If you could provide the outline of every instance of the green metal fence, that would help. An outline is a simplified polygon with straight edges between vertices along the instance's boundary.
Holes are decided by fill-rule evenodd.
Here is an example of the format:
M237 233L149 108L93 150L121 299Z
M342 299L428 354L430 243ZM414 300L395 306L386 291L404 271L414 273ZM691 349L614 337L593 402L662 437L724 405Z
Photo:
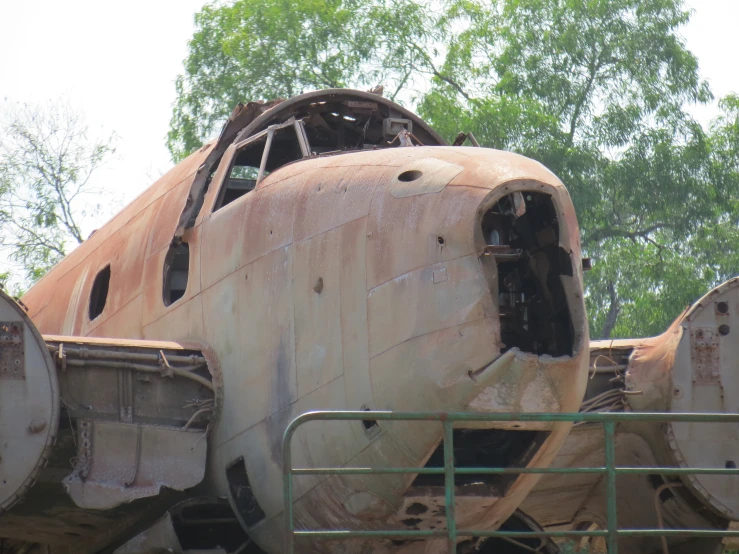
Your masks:
M356 538L417 539L443 537L447 539L449 554L457 554L457 537L503 537L511 539L542 537L558 538L605 537L609 554L618 554L618 537L633 536L665 536L718 537L739 536L739 531L694 529L619 529L617 521L616 485L618 475L640 475L653 474L672 476L705 474L714 475L739 475L739 469L731 468L621 467L615 465L615 424L630 422L648 422L739 423L739 414L650 413L453 413L418 412L316 411L300 415L288 425L283 438L283 467L285 535L285 554L294 554L296 538L346 539ZM571 474L594 473L606 475L607 526L605 530L581 531L539 531L459 530L456 525L455 508L455 474L521 474L525 473L546 474ZM364 474L445 474L446 530L295 530L293 514L293 477L303 475L359 475ZM322 420L365 420L369 418L380 421L434 421L442 423L443 432L444 467L438 468L402 467L366 468L362 467L292 468L292 439L298 427L309 421ZM605 465L601 467L569 468L497 468L493 467L473 468L455 468L453 453L454 448L453 427L455 422L587 422L603 424L605 439Z

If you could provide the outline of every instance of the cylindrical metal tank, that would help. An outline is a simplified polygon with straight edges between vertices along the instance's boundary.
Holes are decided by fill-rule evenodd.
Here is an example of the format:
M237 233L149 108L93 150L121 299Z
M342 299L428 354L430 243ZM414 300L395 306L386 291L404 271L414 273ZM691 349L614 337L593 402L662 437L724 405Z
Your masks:
M626 390L637 394L628 394L629 404L634 411L668 411L674 413L739 413L739 340L739 278L734 278L709 292L681 315L666 333L635 349L631 356L626 376ZM644 430L645 435L661 439L650 442L660 464L673 467L736 468L739 461L739 425L724 423L671 423ZM739 520L739 481L735 476L687 475L682 478L683 485L706 507L720 517L735 521Z
M20 499L37 478L49 456L56 437L60 412L60 397L56 370L42 337L19 304L0 290L0 512L4 512Z
M739 277L715 288L691 306L660 336L642 339L599 340L590 343L591 366L587 392L581 411L616 411L694 413L739 413L739 340ZM701 475L665 476L655 472L650 475L619 475L617 483L618 524L620 528L646 528L723 530L732 521L739 521L739 478L734 475ZM627 467L734 468L739 461L739 425L724 423L663 423L635 422L618 426L616 436L616 464ZM598 475L553 475L543 477L520 507L545 527L568 527L580 530L605 527L606 508L604 480ZM553 467L595 467L603 465L605 456L603 430L598 424L582 424L573 428ZM656 537L621 537L618 552L625 554L663 553L666 547L671 554L721 552L721 538L672 537L663 541ZM595 540L590 552L603 552L604 542Z

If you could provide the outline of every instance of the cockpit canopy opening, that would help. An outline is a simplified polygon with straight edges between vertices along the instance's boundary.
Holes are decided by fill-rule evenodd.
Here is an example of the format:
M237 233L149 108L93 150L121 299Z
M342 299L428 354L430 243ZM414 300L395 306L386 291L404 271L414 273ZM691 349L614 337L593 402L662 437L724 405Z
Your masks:
M271 126L267 129L237 144L228 174L224 181L213 211L215 211L229 204L235 200L254 190L261 180L265 177L274 169L310 155L304 127L302 122L291 119L284 124Z
M248 193L254 190L256 186L259 169L260 168L248 165L234 165L225 180L214 210L217 210L227 205Z
M560 224L551 196L540 192L521 191L512 193L502 198L485 213L482 219L482 232L486 246L482 262L489 274L489 282L498 288L494 292L498 305L503 351L516 347L526 352L542 355L560 356L573 354L575 334L569 303L561 278L574 275L570 254L559 245Z
M330 90L306 94L286 101L269 110L240 133L236 141L243 140L273 126L286 123L292 119L300 122L304 130L304 137L312 154L318 155L351 151L402 146L398 136L408 133L419 143L427 145L443 144L441 138L419 119L399 106L378 95L345 90L335 91ZM275 143L272 149L285 150L285 159L297 159L303 147L299 144L302 138L286 131L283 135L285 142ZM282 155L277 155L268 168L272 170L288 162L281 161Z
M377 93L342 89L330 89L308 93L286 100L275 100L268 102L250 102L236 106L224 127L220 137L212 147L191 186L190 197L181 214L173 237L175 241L182 239L185 230L194 226L204 202L205 195L218 166L226 157L225 152L235 144L238 151L233 167L251 168L252 174L245 176L233 174L222 183L212 211L217 210L239 198L257 186L266 175L287 164L307 157L338 154L351 151L419 145L445 145L445 141L429 126L414 114ZM263 175L252 177L255 169L261 170ZM273 131L271 144L269 137L270 127ZM238 182L238 178L256 182Z

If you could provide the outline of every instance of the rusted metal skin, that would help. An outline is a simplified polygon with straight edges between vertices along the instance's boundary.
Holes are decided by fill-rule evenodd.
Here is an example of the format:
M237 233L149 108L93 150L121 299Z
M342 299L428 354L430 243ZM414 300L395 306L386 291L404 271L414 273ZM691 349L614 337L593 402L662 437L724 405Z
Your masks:
M371 410L577 411L586 387L588 355L578 228L572 203L562 183L540 164L510 153L474 147L403 147L310 157L275 169L251 192L216 210L236 147L229 146L212 178L193 226L184 230L180 239L189 246L189 277L183 295L168 306L162 301L162 270L199 168L210 155L211 144L175 168L57 266L22 298L41 332L93 337L188 341L208 344L220 362L224 404L210 447L206 490L228 498L251 538L268 553L282 551L281 436L290 419L311 409L370 409L366 424L334 422L302 428L294 438L296 466L422 466L440 444L441 427L417 422L372 424ZM559 253L561 292L555 300L568 315L571 331L566 354L533 353L502 340L497 262L482 231L484 216L506 201L523 215L520 200L550 202L552 224L536 241ZM295 482L295 513L297 526L381 528L435 525L436 488L413 486L413 476L302 477ZM510 516L536 483L538 475L522 475L512 482L457 493L458 526L496 527ZM570 431L570 424L521 423L488 430L533 436L519 462L548 466ZM330 551L416 552L419 545L366 540L351 544L302 544L304 552ZM89 303L96 274L110 264L110 292L101 314L90 320ZM233 469L241 463L249 479L238 490L251 490L250 509L245 511L234 497ZM529 266L545 275L550 260L532 251ZM424 552L442 551L444 543L429 542ZM413 516L413 504L423 504L426 515Z
M226 407L230 396L239 404L223 415L212 467L221 467L243 454L266 519L249 533L272 552L280 550L281 498L272 493L280 488L279 439L286 423L300 412L320 408L419 409L430 406L446 410L483 408L509 410L511 404L484 403L497 382L507 387L500 397L527 410L544 409L535 399L538 395L564 410L577 408L583 391L585 374L581 348L587 332L580 318L577 356L558 359L527 355L512 350L501 358L496 306L478 259L484 246L478 240L479 217L496 198L532 186L549 191L561 202L564 222L574 221L564 188L540 165L503 152L435 147L372 152L302 162L272 173L250 201L226 206L203 223L203 242L213 246L201 254L203 306L214 305L213 316L204 315L207 340L220 352L246 339L246 348L223 357ZM296 517L299 525L383 527L388 521L409 519L404 509L415 502L404 498L412 478L385 476L302 480L296 484ZM371 432L334 422L308 436L296 436L299 462L318 465L340 464L375 465L417 463L428 457L440 440L440 429L421 424L394 424ZM395 176L430 158L465 168L438 192L397 198L391 193ZM462 523L496 525L506 518L534 481L524 477L514 484L505 500L475 497L458 515ZM532 463L546 463L568 431L567 425L555 428ZM579 259L575 227L565 227L562 235L575 261ZM233 314L239 323L224 332L216 326L223 313ZM525 389L538 378L549 387L539 395ZM225 366L249 366L229 379ZM213 476L221 490L227 490L222 471ZM242 245L225 238L248 236ZM270 314L255 322L251 312ZM522 377L520 389L516 387L512 374Z

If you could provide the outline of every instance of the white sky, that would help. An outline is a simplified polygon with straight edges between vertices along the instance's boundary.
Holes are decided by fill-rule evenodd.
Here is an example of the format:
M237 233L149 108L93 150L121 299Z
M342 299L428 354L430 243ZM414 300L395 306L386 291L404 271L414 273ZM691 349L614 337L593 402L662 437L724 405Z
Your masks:
M129 0L122 2L95 0L0 0L0 97L15 101L42 102L66 98L74 106L82 109L91 128L102 133L115 132L118 136L118 155L98 176L98 184L111 191L110 208L127 203L171 166L164 142L175 96L174 82L186 53L186 43L193 33L193 14L204 4L204 0ZM736 23L739 19L739 0L689 0L688 5L695 10L692 22L684 31L688 46L699 58L704 76L708 79L717 97L739 89L739 68L736 61ZM700 108L695 113L705 123L715 112L709 108Z

